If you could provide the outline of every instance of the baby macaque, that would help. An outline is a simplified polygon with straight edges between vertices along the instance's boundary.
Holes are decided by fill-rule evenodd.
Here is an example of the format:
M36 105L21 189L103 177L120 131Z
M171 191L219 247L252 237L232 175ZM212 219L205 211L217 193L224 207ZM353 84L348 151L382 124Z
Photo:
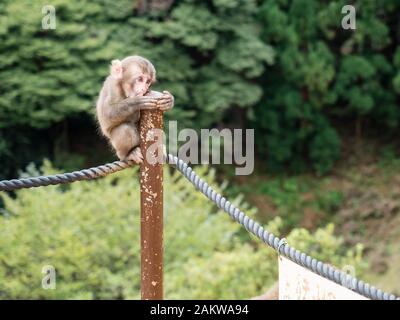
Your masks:
M120 160L131 160L137 163L143 163L143 156L139 146L140 140L138 129L138 123L140 116L140 110L158 109L164 111L171 109L174 104L174 98L167 90L162 93L154 91L150 91L150 87L156 80L156 72L152 63L148 60L139 56L130 56L121 60L112 60L110 74L106 79L100 92L96 107L97 117L100 128L103 134L110 142Z

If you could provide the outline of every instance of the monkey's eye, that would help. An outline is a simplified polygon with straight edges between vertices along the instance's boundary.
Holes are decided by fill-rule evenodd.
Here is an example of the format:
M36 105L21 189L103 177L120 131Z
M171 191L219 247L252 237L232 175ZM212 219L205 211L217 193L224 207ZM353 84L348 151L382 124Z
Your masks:
M136 80L139 82L143 82L143 77L140 77Z
M146 84L147 82L147 85L150 85L151 81L149 80L151 79L147 80Z

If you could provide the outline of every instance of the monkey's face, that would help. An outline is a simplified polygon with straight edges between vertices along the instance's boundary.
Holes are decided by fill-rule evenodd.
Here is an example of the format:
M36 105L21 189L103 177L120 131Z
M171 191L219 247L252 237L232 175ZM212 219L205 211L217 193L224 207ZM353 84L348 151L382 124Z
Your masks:
M143 96L148 92L150 88L152 83L152 79L149 75L144 73L139 73L136 78L132 79L132 83L133 83L132 87L133 93L136 96Z
M123 88L126 96L129 97L140 96L144 96L149 90L153 82L153 78L149 74L145 73L141 70L138 68L134 68L131 73L131 77L128 78L123 84Z

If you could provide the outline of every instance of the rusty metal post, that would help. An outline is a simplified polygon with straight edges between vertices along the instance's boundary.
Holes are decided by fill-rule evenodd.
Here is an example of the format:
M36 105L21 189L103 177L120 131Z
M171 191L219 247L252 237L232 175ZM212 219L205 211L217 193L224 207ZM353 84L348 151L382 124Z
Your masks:
M163 129L163 115L162 111L156 110L142 110L140 117L140 147L144 158L144 162L140 167L141 218L141 296L142 300L159 300L163 299L163 173L162 163L154 163L156 157L163 157L156 152L149 152L154 149L155 143L162 146L162 140L156 139L153 129Z

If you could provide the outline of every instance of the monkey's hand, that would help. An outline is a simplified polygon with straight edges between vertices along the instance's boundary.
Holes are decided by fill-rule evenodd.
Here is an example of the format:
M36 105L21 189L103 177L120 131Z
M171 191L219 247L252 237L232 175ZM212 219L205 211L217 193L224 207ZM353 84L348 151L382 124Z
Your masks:
M118 116L123 115L125 121L126 116L138 110L145 109L155 109L159 106L157 106L158 99L154 97L148 96L138 96L136 97L129 97L121 101L109 104L114 108L110 108L109 113L111 114L107 114L107 118L113 118L113 116Z
M156 98L147 96L137 96L139 97L134 97L126 99L131 101L130 103L132 107L137 109L144 110L157 109L158 107L158 101Z
M166 111L172 109L174 105L174 98L171 93L167 91L163 91L163 92L162 96L158 99L157 106L161 111Z
M141 110L158 109L157 103L158 99L154 97L144 96L138 96L136 97L130 97L118 102L106 104L105 105L103 113L105 118L107 119L107 123L108 131L124 122L129 121L137 112Z

